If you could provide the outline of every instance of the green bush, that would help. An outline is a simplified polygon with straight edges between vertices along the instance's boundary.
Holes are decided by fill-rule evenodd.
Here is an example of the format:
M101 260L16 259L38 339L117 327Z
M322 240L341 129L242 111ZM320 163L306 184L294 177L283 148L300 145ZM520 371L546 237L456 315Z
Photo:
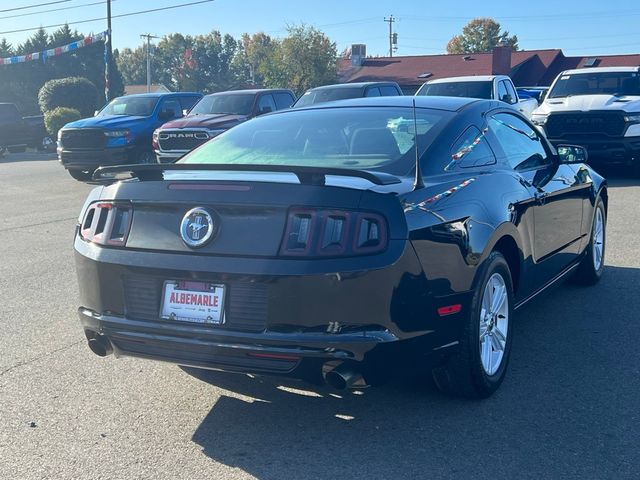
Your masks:
M41 109L45 113L58 107L67 107L77 110L84 117L92 116L96 108L98 100L98 92L96 86L86 78L78 77L67 77L69 78L56 79L47 81L40 90L38 96L38 102Z
M44 117L45 125L48 132L55 140L59 130L68 123L81 119L82 117L79 110L65 107L59 107L45 112Z

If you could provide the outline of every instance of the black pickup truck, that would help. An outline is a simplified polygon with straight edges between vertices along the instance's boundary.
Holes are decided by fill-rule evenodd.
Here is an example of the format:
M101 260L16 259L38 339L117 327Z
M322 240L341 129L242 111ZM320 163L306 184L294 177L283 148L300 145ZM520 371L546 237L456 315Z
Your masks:
M53 142L50 140L45 128L44 121L42 116L34 116L22 117L16 105L12 103L0 103L0 157L7 151L12 153L23 152L29 147L40 149L45 149L53 146Z

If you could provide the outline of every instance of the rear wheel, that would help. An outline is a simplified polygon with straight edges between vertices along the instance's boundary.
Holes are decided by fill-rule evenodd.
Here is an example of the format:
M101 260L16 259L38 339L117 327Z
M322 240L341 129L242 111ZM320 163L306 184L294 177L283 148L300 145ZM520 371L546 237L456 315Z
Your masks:
M76 169L69 169L68 172L73 178L79 181L87 181L92 179L93 171L88 171Z
M604 260L606 241L606 216L603 202L599 197L595 208L589 245L586 247L586 254L580 264L575 274L574 278L576 282L586 285L593 285L599 281L604 271Z
M473 398L485 398L490 396L501 384L505 375L509 359L512 341L513 329L511 324L513 303L513 292L511 276L507 262L500 252L492 252L483 267L472 299L470 311L466 321L458 349L447 361L444 365L433 370L433 377L438 388L446 393Z

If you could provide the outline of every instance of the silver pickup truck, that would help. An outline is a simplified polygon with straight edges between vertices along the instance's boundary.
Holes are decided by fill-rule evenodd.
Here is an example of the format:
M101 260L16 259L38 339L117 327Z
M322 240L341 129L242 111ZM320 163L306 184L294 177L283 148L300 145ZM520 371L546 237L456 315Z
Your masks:
M464 97L499 100L506 103L522 113L526 117L530 119L532 113L538 106L538 102L533 98L519 98L516 90L512 81L508 76L500 75L491 75L487 76L466 76L435 79L424 84L415 94L425 96L443 96Z

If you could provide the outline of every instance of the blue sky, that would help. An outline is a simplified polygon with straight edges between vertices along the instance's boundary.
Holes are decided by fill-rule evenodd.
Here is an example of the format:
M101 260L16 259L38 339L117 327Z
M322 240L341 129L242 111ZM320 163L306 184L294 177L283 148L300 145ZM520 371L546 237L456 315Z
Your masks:
M171 33L196 34L217 30L239 37L240 33L264 31L273 36L285 36L287 25L304 23L318 27L337 43L338 52L353 43L365 43L369 55L386 55L388 50L388 25L382 19L392 14L398 19L394 26L398 36L398 55L443 54L448 40L472 18L480 16L494 17L509 33L518 35L521 49L561 48L569 55L589 55L623 53L640 53L640 2L628 0L567 0L501 1L453 0L444 1L422 0L406 0L395 2L348 0L216 0L209 3L113 20L114 48L134 47L141 43L140 34L149 33L160 36ZM1 33L9 31L106 16L106 4L90 5L98 0L68 0L57 4L30 9L0 12L0 35L15 45L22 42L33 32ZM187 3L193 0L112 0L112 15ZM53 0L2 0L0 10L48 2ZM84 33L106 30L106 21L95 21L71 26ZM63 9L57 12L37 13L41 10ZM28 13L33 15L14 17Z

